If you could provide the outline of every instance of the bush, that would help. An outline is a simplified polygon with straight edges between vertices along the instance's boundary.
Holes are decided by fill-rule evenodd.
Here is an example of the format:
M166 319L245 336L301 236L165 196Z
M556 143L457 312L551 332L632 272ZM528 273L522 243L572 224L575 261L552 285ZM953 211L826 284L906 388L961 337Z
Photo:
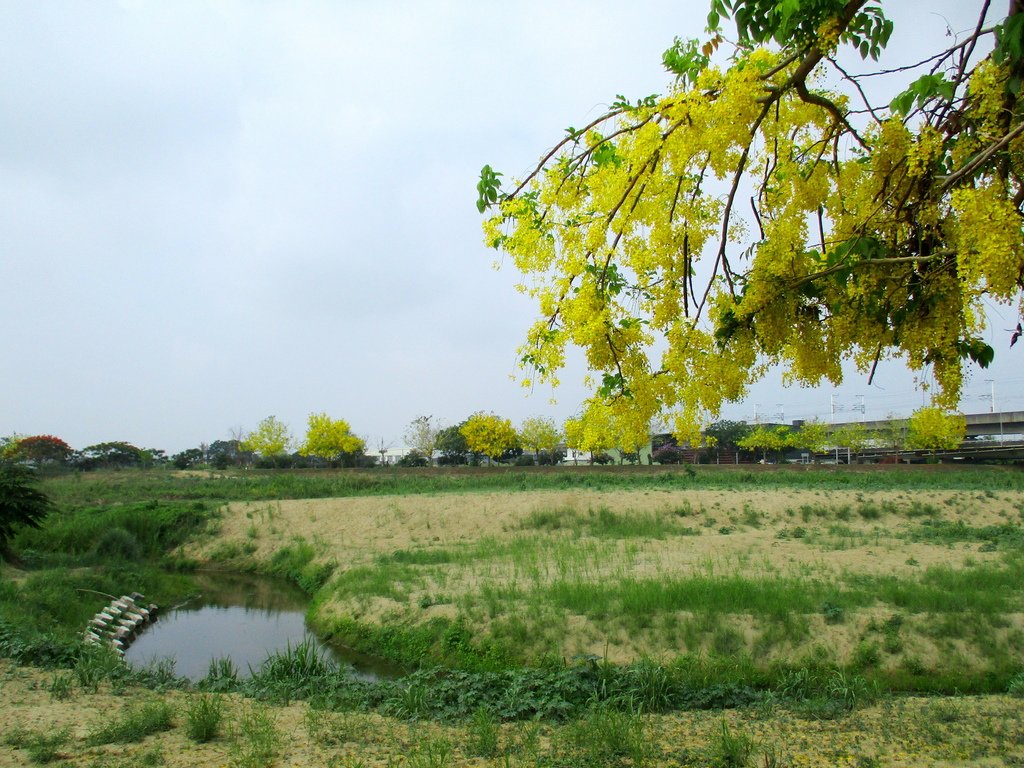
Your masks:
M524 454L517 457L514 463L516 467L534 466L536 462L533 456L528 454Z
M557 465L564 459L565 453L559 449L554 451L542 451L537 454L537 463L542 466L547 465Z
M686 453L682 448L672 445L666 445L653 452L652 457L653 461L660 464L682 464L685 460Z
M101 534L92 553L97 560L126 561L136 561L142 556L142 549L136 537L123 527L113 527Z
M461 466L467 464L467 457L465 453L443 453L437 460L438 466Z
M403 467L425 467L429 465L429 461L426 456L414 449L408 453L396 462L396 466Z

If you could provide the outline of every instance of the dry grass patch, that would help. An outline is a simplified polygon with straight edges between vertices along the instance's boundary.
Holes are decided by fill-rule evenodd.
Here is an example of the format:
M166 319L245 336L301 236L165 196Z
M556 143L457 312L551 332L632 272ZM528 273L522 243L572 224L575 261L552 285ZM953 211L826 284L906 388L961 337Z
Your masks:
M1021 529L1021 501L1014 495L956 491L884 492L800 490L716 490L526 491L246 502L227 504L217 538L192 548L191 556L267 564L283 549L301 541L318 561L339 564L318 601L317 623L326 629L345 618L376 625L413 626L439 618L461 622L478 638L488 638L522 661L544 655L606 654L616 661L697 651L747 652L762 660L797 658L824 646L835 661L886 668L955 651L972 665L1003 664L1024 658L1024 634L1012 615L1024 609L1018 594L955 627L955 603L957 590L973 588L969 578L957 583L956 572L970 570L993 578L993 594L1005 594L998 575L1007 568L1020 568L1020 542L1005 545L983 538L984 529L1000 527L1011 534ZM874 662L863 644L885 644L866 630L876 613L909 612L901 641L888 638L888 649ZM841 607L845 620L834 622L824 616L831 602ZM864 590L878 589L878 605ZM943 606L942 591L950 593L951 605Z

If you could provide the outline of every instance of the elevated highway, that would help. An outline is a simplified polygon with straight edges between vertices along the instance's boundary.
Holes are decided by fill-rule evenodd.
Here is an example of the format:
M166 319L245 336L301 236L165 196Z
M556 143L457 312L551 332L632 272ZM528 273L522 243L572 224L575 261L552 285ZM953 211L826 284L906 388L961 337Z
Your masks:
M966 414L967 430L966 435L968 439L982 437L996 437L1010 435L1024 435L1024 411L1003 411L994 413ZM905 422L905 418L859 422L869 431L883 431L892 429L893 425ZM845 425L838 423L833 426L838 428Z

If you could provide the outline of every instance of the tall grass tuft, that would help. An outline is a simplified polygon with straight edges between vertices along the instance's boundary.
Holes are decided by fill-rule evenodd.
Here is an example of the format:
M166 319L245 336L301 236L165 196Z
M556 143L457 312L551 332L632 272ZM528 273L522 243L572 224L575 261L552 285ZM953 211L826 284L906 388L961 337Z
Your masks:
M223 699L219 696L210 694L198 694L188 698L185 705L186 731L189 738L198 743L203 743L211 741L219 735L224 715Z
M281 748L281 738L269 709L265 705L253 704L243 709L233 737L231 748L231 765L237 768L266 768L273 764Z
M742 768L749 765L754 751L754 741L749 735L741 731L735 732L729 728L728 723L723 719L718 733L711 747L710 752L711 764L717 768Z

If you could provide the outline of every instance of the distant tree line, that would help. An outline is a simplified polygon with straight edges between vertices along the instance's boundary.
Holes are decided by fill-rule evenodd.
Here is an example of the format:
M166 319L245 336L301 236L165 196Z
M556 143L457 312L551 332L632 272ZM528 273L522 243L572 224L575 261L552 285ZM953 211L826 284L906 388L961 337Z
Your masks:
M54 435L0 437L0 461L40 468L66 468L82 470L144 468L170 465L181 470L200 468L223 470L231 468L369 468L385 461L387 450L382 446L380 457L367 453L365 440L353 434L348 422L322 413L309 414L305 436L301 443L293 438L287 425L274 416L265 417L253 431L185 450L169 456L161 449L141 448L124 441L103 442L76 450ZM604 465L613 461L639 463L643 447L615 430L615 422L570 418L561 426L547 417L526 418L517 429L510 420L481 410L455 425L441 427L431 415L414 418L404 436L409 450L395 462L399 467L509 464L520 466L560 464L571 454L572 460ZM705 427L700 445L680 447L670 435L652 432L651 452L644 455L649 463L716 462L722 460L777 461L797 450L815 455L839 447L855 455L870 446L892 450L946 450L956 448L966 435L965 417L929 407L920 409L907 420L891 419L886 428L869 432L863 425L854 423L831 427L817 420L780 426L720 420Z

